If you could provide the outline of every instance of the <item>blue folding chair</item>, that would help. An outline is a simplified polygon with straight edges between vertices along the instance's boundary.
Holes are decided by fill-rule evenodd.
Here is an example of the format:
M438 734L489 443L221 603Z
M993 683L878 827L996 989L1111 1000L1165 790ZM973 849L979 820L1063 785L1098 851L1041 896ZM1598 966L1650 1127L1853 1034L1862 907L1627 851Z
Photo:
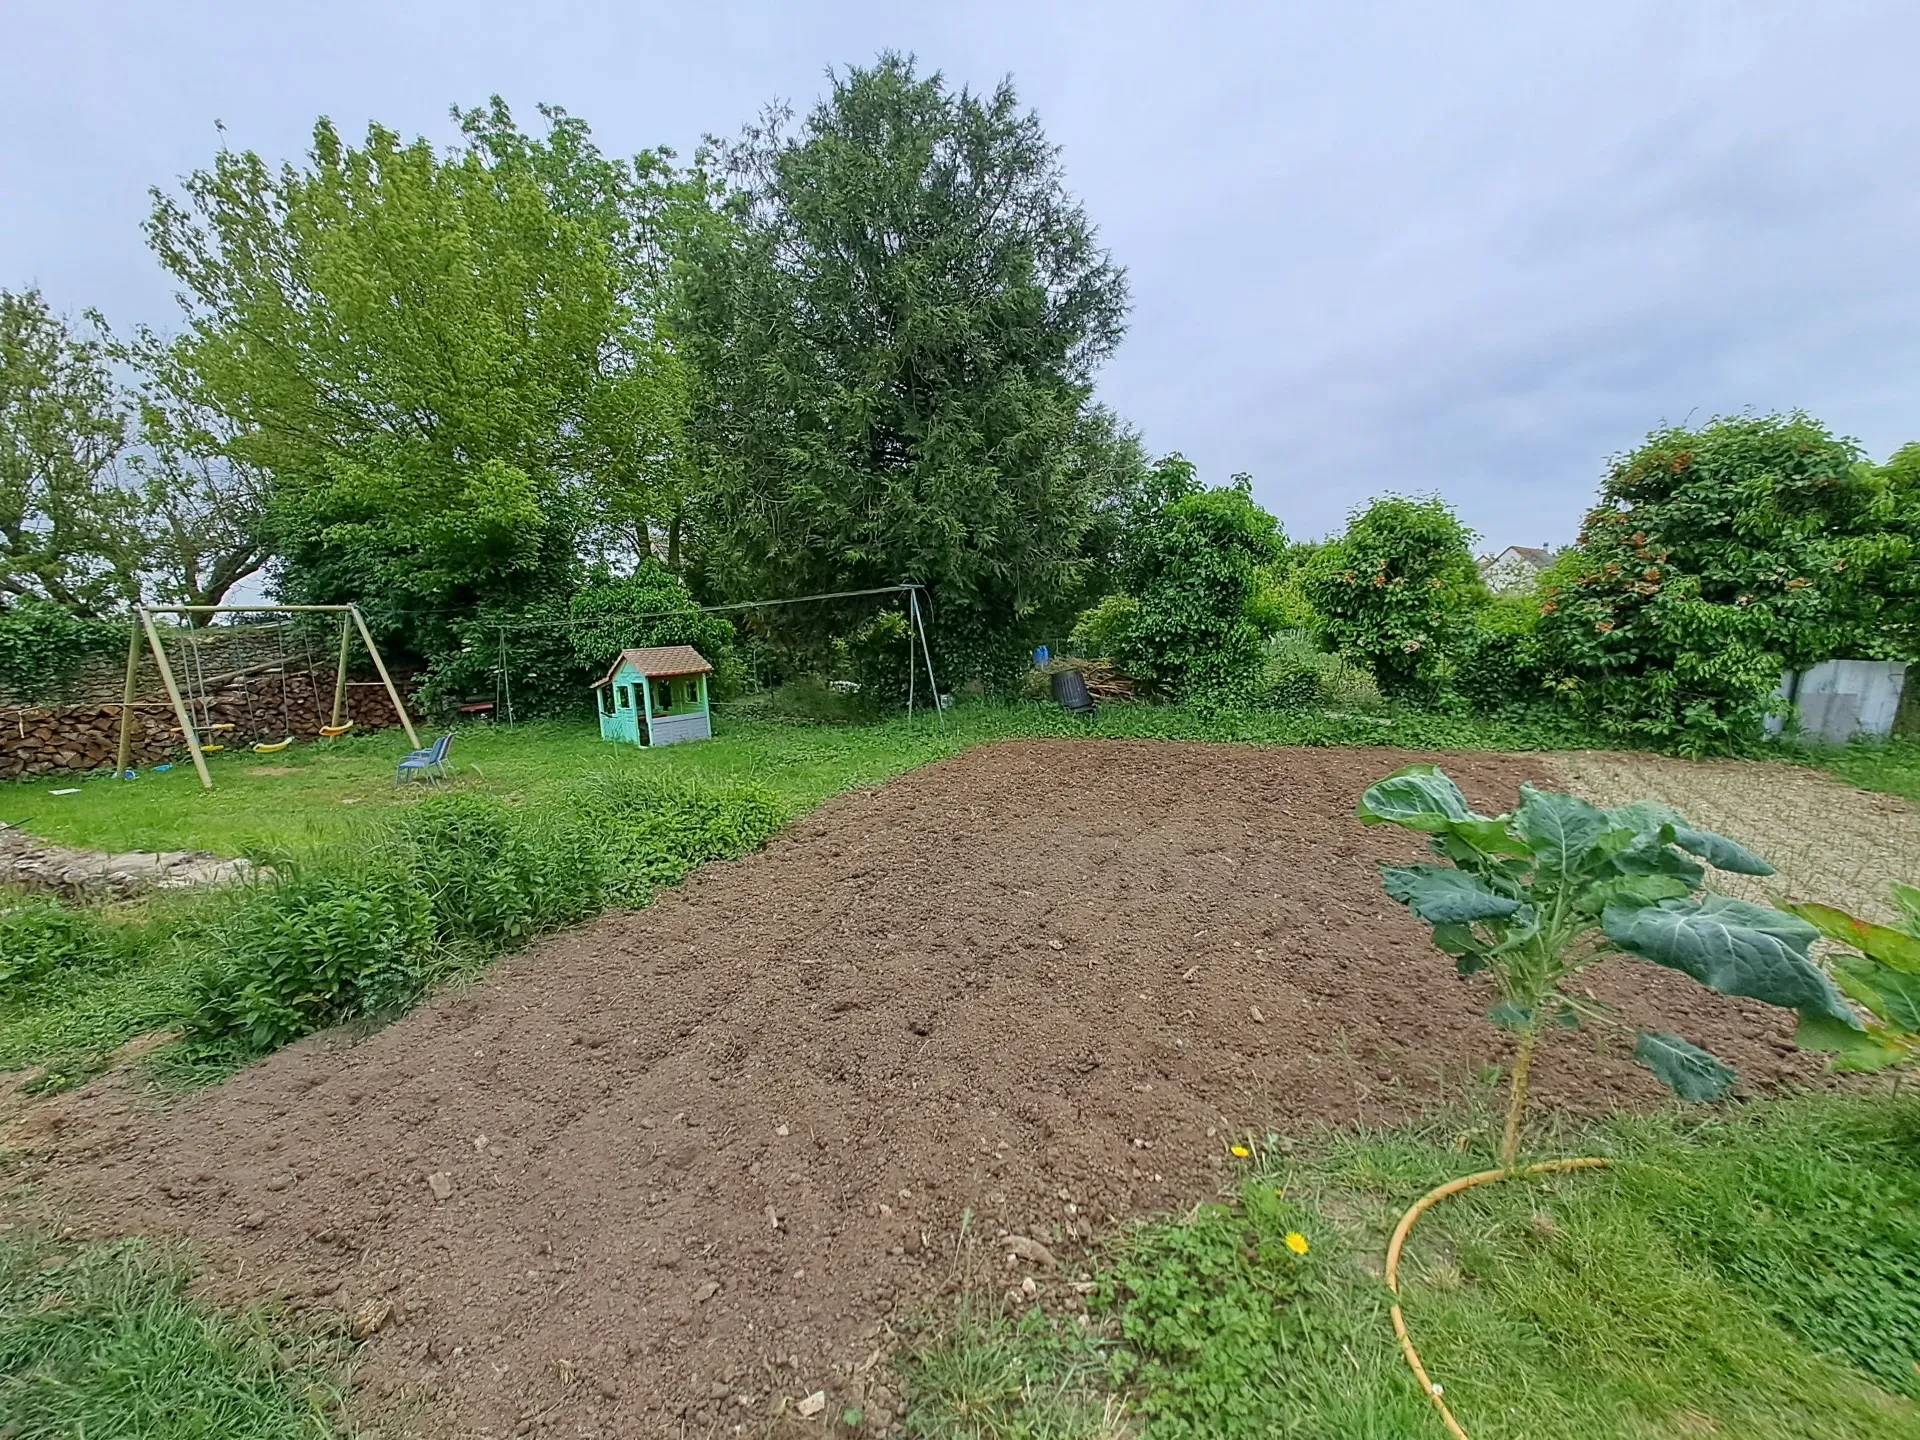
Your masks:
M430 784L449 777L445 763L454 735L450 732L438 738L431 747L410 753L399 761L396 773L396 787L404 782L411 773L425 774Z

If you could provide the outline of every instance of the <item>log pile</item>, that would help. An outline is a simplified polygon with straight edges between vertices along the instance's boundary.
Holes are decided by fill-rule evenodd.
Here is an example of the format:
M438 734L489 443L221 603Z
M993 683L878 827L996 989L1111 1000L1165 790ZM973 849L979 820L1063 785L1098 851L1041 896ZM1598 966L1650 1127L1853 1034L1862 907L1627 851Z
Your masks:
M0 710L0 780L110 769L117 760L122 706L110 703ZM289 735L312 740L330 717L333 692L332 670L318 672L318 695L305 671L287 675L284 704L279 674L251 674L215 688L204 711L196 699L188 703L194 722L232 728L202 733L202 742L234 749L257 743L274 743ZM136 768L188 761L189 757L170 701L145 699L135 701L131 763ZM348 681L348 708L356 732L391 727L399 722L379 682Z

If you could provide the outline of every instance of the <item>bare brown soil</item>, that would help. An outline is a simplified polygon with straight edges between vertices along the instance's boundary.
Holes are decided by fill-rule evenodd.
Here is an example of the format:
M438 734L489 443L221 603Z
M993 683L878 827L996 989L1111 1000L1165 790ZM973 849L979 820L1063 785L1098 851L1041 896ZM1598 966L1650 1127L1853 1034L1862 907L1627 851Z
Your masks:
M919 1308L945 1284L961 1217L1044 1291L1064 1284L1084 1238L1118 1219L1205 1198L1226 1174L1232 1137L1319 1120L1385 1121L1407 1114L1503 1051L1480 986L1455 980L1418 925L1382 895L1375 865L1419 856L1418 838L1351 818L1363 785L1416 756L1392 752L1058 742L995 745L829 804L753 857L707 870L645 912L616 915L526 951L370 1038L317 1037L175 1106L99 1085L41 1113L42 1193L86 1232L181 1236L205 1246L222 1296L277 1294L344 1310L373 1332L358 1366L358 1409L390 1434L634 1436L778 1431L802 1399L824 1390L828 1422L854 1402L882 1432L899 1405L884 1385L888 1319ZM1594 973L1596 992L1718 1051L1760 1086L1813 1072L1777 1011L1707 995L1679 976L1640 967ZM1559 1036L1535 1068L1542 1101L1583 1111L1659 1101L1660 1091L1615 1041ZM1535 760L1451 755L1444 764L1483 807L1505 809Z

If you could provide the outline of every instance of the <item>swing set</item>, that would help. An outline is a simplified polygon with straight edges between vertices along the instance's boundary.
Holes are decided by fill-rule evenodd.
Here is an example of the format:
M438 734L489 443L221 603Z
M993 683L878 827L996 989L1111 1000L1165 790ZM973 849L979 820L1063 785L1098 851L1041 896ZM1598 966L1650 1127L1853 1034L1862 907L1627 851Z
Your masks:
M339 614L340 620L338 654L330 722L320 723L318 682L311 646L302 639L317 730L322 737L335 738L354 728L347 702L347 666L352 636L357 632L412 746L420 743L407 710L357 605L215 606L137 606L130 632L116 773L127 775L131 764L132 722L142 641L149 647L203 788L214 788L204 756L227 748L221 737L234 729L233 723L213 721L212 686L240 680L251 730L259 727L249 680L253 674L278 674L284 739L251 745L256 754L280 753L294 742L287 677L292 660L286 645L286 631L296 615ZM284 617L274 628L278 658L247 664L234 627L223 642L231 649L234 669L208 676L204 651L222 642L196 629L182 632L184 692L153 619L155 615L210 615L214 614L274 615Z

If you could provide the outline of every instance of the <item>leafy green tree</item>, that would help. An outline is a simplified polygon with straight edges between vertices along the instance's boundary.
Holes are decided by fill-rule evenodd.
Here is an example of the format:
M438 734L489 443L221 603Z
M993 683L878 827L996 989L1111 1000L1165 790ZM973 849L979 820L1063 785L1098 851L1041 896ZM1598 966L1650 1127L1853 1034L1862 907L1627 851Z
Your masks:
M702 612L683 582L656 560L646 560L630 578L602 577L570 593L543 597L521 608L488 611L457 623L458 645L437 657L422 691L422 700L433 708L448 708L474 695L493 697L503 659L515 714L521 718L579 715L592 709L591 685L603 677L622 648L685 644L694 646L716 666L715 686L724 689L737 680L733 627L726 619Z
M97 334L82 337L50 310L39 291L0 292L0 596L44 598L82 617L97 617L138 598L142 548L137 501L116 468L127 439L127 405L110 369L110 340L98 316L90 316Z
M1259 697L1264 665L1262 618L1255 614L1265 571L1284 552L1286 542L1276 520L1252 500L1250 478L1237 474L1226 488L1202 489L1190 461L1173 454L1154 465L1126 532L1120 578L1125 589L1084 615L1078 633L1107 651L1129 675L1166 695L1217 704L1248 705Z
M1324 643L1370 668L1383 694L1424 699L1437 694L1448 678L1451 650L1487 597L1470 547L1474 536L1443 499L1387 496L1352 512L1345 535L1319 549L1305 568L1300 585L1318 618Z
M1110 485L1137 454L1116 424L1089 404L1092 371L1120 339L1127 288L1063 181L1058 152L1006 82L984 95L917 72L911 59L889 54L834 79L830 93L796 130L780 110L710 157L728 184L720 216L692 233L674 331L692 370L691 430L705 484L700 506L706 583L730 595L774 595L854 589L914 579L931 588L946 673L989 671L1068 607L1090 565L1087 541ZM808 606L788 623L843 629L851 617Z
M260 468L246 461L231 422L200 400L180 347L143 330L133 345L116 348L116 355L140 376L137 403L139 444L128 453L128 469L137 481L147 534L146 575L159 600L188 605L221 605L234 585L263 567L273 554L267 514L268 480Z
M254 152L221 149L211 168L188 176L178 197L156 193L148 238L179 285L188 327L177 354L194 400L229 427L220 457L268 476L284 595L299 601L359 600L391 641L422 637L428 649L451 643L450 618L476 606L516 605L575 585L582 535L605 518L646 518L645 491L669 462L683 389L652 314L644 312L665 162L605 160L572 118L549 110L546 139L521 136L500 103L460 117L466 143L443 154L374 124L357 148L320 120L305 165L272 168Z
M1717 418L1698 430L1670 427L1614 461L1571 560L1573 573L1542 586L1542 631L1565 692L1589 717L1614 734L1695 751L1734 749L1755 739L1782 667L1801 668L1832 657L1881 654L1898 636L1887 624L1887 576L1913 555L1891 524L1890 486L1862 462L1857 447L1804 414Z

